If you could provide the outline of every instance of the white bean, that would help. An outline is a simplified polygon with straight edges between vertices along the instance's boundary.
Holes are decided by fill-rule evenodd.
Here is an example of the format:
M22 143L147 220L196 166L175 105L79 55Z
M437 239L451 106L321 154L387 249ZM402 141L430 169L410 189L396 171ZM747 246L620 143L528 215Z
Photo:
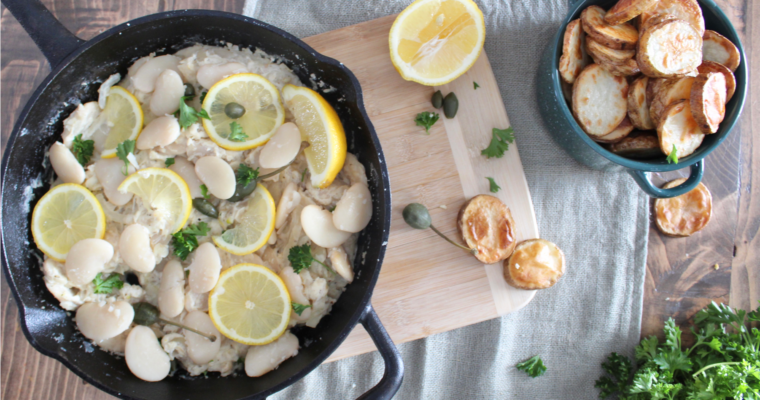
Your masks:
M127 301L116 301L112 303L103 303L87 302L78 308L76 314L76 323L81 333L86 337L97 342L115 337L123 332L130 327L134 317L134 309Z
M333 223L340 230L353 233L359 232L365 228L371 220L372 214L372 198L367 185L360 183L356 183L349 188L337 203L333 213Z
M280 271L279 275L288 290L291 297L291 301L303 305L311 305L309 300L304 293L303 281L299 274L296 274L291 266L287 266ZM301 314L300 316L293 311L291 313L291 320L295 320L297 322L304 322L308 320L311 315L311 308L306 308Z
M119 252L121 257L128 266L136 271L146 273L154 270L156 263L156 259L151 246L149 230L145 226L138 224L133 224L126 227L121 234L119 241Z
M316 205L309 205L304 207L301 213L301 223L304 231L311 241L321 247L328 248L340 246L351 236L351 233L339 230L334 226L332 213Z
M59 142L55 142L49 150L49 156L50 162L56 174L63 182L81 184L85 178L85 172L83 167L78 161L76 157L66 146Z
M161 116L173 113L179 109L179 103L181 98L184 94L185 88L181 76L175 71L167 69L158 76L155 83L155 89L150 101L150 108L152 113L158 116Z
M184 317L183 322L188 327L216 337L216 340L212 342L209 339L184 329L184 333L188 355L193 362L200 365L205 364L211 361L220 349L221 343L221 335L214 325L210 318L206 313L199 311L191 311Z
M123 355L125 349L126 339L129 332L126 331L114 337L97 342L97 345L103 350Z
M280 126L275 134L261 150L259 158L259 163L262 168L276 169L284 166L291 162L297 155L300 150L302 140L300 131L296 125L290 121Z
M227 76L238 73L247 72L246 68L243 64L236 62L229 62L224 64L219 64L207 65L200 67L196 75L198 81L204 88L209 89L216 83Z
M118 187L126 177L123 173L124 162L117 158L111 158L109 159L101 159L96 162L95 167L95 173L98 180L103 188L104 195L109 202L117 206L122 206L129 202L133 196L132 192L123 193L118 191ZM130 174L135 172L134 167L130 164L128 172Z
M173 116L163 116L155 119L145 126L137 139L136 146L138 150L148 150L158 146L166 146L174 142L180 136L180 127L177 119Z
M198 177L206 186L209 192L218 198L224 200L229 198L234 194L236 183L235 173L228 163L216 156L208 156L198 159L195 165L195 172Z
M276 211L275 227L278 229L282 227L290 213L300 204L301 196L297 189L296 183L290 182L284 189L279 201Z
M171 55L164 55L150 59L141 66L136 72L132 78L132 82L135 88L141 91L148 93L154 90L157 77L167 69L178 71L179 58Z
M200 294L208 292L216 285L221 271L221 262L218 251L212 242L208 242L201 245L197 248L192 262L189 267L190 272L189 277L189 286L191 291Z
M173 260L166 264L162 272L158 297L158 304L160 313L170 318L173 318L180 314L184 308L184 281L185 276L183 268L179 261Z
M291 357L297 355L299 347L298 338L289 331L281 336L278 340L269 344L261 346L253 346L249 347L245 360L245 368L246 374L250 377L259 377L277 368L282 362Z
M329 257L333 270L335 271L349 283L353 281L354 277L354 273L350 263L348 259L348 256L343 247L337 247L330 249L328 257Z
M88 284L95 278L97 274L103 271L105 263L109 261L113 256L114 252L113 246L105 240L92 238L81 240L73 245L68 253L65 264L66 274L69 280L75 285L80 286Z
M171 364L169 356L164 351L159 343L153 330L146 326L135 326L128 335L125 347L125 359L128 367L133 374L139 378L146 381L153 382L159 381L165 378L169 373Z
M202 193L200 187L202 183L198 178L195 172L195 165L183 157L174 157L175 163L169 167L169 169L181 176L188 186L189 187L192 198L202 197Z

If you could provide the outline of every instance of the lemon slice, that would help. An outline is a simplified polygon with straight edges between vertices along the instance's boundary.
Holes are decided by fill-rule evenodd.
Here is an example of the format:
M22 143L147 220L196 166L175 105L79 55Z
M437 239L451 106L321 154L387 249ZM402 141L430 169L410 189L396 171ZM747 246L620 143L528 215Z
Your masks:
M295 122L302 134L302 139L310 144L304 151L311 176L311 182L314 187L324 188L330 185L343 167L346 155L346 136L340 120L332 106L320 95L313 90L288 84L283 89L283 96L285 104L294 116Z
M55 186L42 197L34 208L32 218L32 232L34 240L40 250L50 257L60 262L64 262L71 247L80 240L91 238L103 239L105 232L106 220L103 209L94 195L86 188L77 184L68 183Z
M120 192L125 193L130 192L139 197L145 205L151 208L154 216L159 222L163 222L166 229L174 233L180 230L186 223L192 210L192 200L189 188L185 181L176 173L166 168L145 168L134 173L127 177L118 188Z
M254 148L265 144L274 134L279 126L283 123L285 115L278 90L272 83L262 76L254 73L240 73L228 77L214 84L208 92L201 107L210 115L210 120L202 119L204 128L211 139L222 148L229 150L244 150ZM243 106L245 110L244 114L236 119L229 118L225 112L226 105L233 102ZM239 140L229 140L232 122L238 122L247 138Z
M228 252L238 255L245 255L255 252L267 242L274 228L276 210L274 201L268 190L263 185L259 184L249 197L247 207L233 228L224 231L221 235L212 237L212 239L217 246Z
M127 90L119 86L112 86L106 100L106 105L103 111L109 129L104 145L104 149L100 156L103 158L112 158L116 156L116 146L126 140L136 140L141 132L143 125L144 116L138 100Z
M398 15L389 33L390 54L392 63L404 79L430 86L441 85L452 81L467 71L477 59L483 47L485 36L485 27L483 15L477 5L471 0L417 0Z
M237 342L249 345L263 345L273 342L285 332L289 322L291 311L290 296L285 285L279 276L264 266L253 264L238 264L224 271L209 295L209 316L220 333Z

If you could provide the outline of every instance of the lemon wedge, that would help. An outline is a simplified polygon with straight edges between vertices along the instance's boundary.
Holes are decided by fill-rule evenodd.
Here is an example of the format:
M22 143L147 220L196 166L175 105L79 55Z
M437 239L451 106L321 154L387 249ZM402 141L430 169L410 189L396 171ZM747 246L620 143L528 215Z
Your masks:
M143 112L137 99L127 90L119 86L112 86L106 100L106 105L103 111L108 129L108 133L104 145L104 149L100 156L103 158L112 158L116 156L116 146L126 140L136 140L142 130L144 118Z
M268 190L263 185L259 184L249 197L246 209L233 227L225 231L220 235L211 238L219 248L236 255L245 255L255 252L267 242L274 229L276 209L274 200Z
M130 192L141 199L144 204L152 209L153 216L159 221L165 223L164 228L173 233L179 231L186 223L192 210L192 200L189 188L185 181L176 173L166 168L145 168L130 175L119 185L118 190L123 193Z
M59 262L64 262L71 247L80 240L91 238L103 239L105 232L106 219L103 210L97 199L88 189L81 185L69 183L55 186L40 199L33 210L32 221L32 232L35 243L42 252Z
M391 61L397 70L405 80L413 81L429 86L441 85L452 81L467 71L477 59L483 47L485 36L485 26L482 12L472 0L417 0L400 13L391 28L389 38Z
M308 142L309 146L304 151L311 176L311 182L314 187L324 188L330 185L343 167L347 150L345 133L339 117L333 108L323 97L313 90L288 84L283 89L283 98L286 106L293 115L302 136L302 140Z
M262 76L254 73L240 73L228 77L214 84L208 92L201 107L209 114L210 120L202 119L204 128L211 139L222 148L229 150L244 150L254 148L265 144L274 134L279 126L283 123L285 115L278 90L272 83ZM224 109L231 103L236 103L244 108L242 115L234 119L228 116ZM235 121L242 129L243 135L231 136L232 132L231 125Z

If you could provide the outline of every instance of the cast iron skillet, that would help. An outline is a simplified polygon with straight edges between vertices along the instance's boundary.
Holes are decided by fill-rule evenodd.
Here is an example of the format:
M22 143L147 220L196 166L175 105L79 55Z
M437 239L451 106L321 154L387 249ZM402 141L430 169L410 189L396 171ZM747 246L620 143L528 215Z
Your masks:
M193 10L160 13L140 18L113 28L86 42L75 37L37 0L1 0L26 30L51 64L51 73L30 98L12 132L2 162L2 191L0 201L2 224L2 267L19 308L22 329L32 346L42 353L58 360L89 383L113 395L127 399L261 399L292 384L320 365L340 344L359 321L374 340L385 362L385 374L381 381L361 398L389 399L396 393L403 379L403 364L398 352L370 304L370 298L379 274L389 235L391 215L391 199L388 173L379 141L364 108L360 86L354 75L337 61L320 54L297 38L279 29L251 18L224 12ZM38 255L29 227L34 201L49 188L50 167L43 166L46 150L61 136L63 119L81 102L96 100L99 84L111 74L119 72L124 76L129 65L135 60L152 52L159 54L173 53L195 43L219 45L222 41L263 50L282 59L308 85L311 74L338 90L322 94L335 108L345 128L349 149L365 165L373 198L373 218L360 237L355 265L356 277L330 312L315 329L304 328L296 332L301 346L299 354L262 378L220 377L215 373L208 379L193 379L179 374L154 384L139 380L128 369L124 361L94 347L82 338L71 319L44 285ZM42 186L30 189L30 184L41 179Z

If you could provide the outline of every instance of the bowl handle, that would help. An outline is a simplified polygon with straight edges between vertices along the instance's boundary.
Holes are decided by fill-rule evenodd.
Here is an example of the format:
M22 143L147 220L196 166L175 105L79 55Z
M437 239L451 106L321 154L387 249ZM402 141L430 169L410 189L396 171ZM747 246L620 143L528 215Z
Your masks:
M378 384L357 398L357 400L388 400L392 399L402 384L404 373L403 361L399 353L392 340L384 328L378 316L374 310L371 304L368 304L363 315L360 320L363 326L370 336L384 360L385 370L383 377Z
M690 166L690 175L686 181L677 187L666 189L659 188L653 185L649 177L649 172L628 169L627 171L633 178L643 191L648 195L655 198L670 198L679 196L692 190L701 182L704 172L704 160L700 160Z

